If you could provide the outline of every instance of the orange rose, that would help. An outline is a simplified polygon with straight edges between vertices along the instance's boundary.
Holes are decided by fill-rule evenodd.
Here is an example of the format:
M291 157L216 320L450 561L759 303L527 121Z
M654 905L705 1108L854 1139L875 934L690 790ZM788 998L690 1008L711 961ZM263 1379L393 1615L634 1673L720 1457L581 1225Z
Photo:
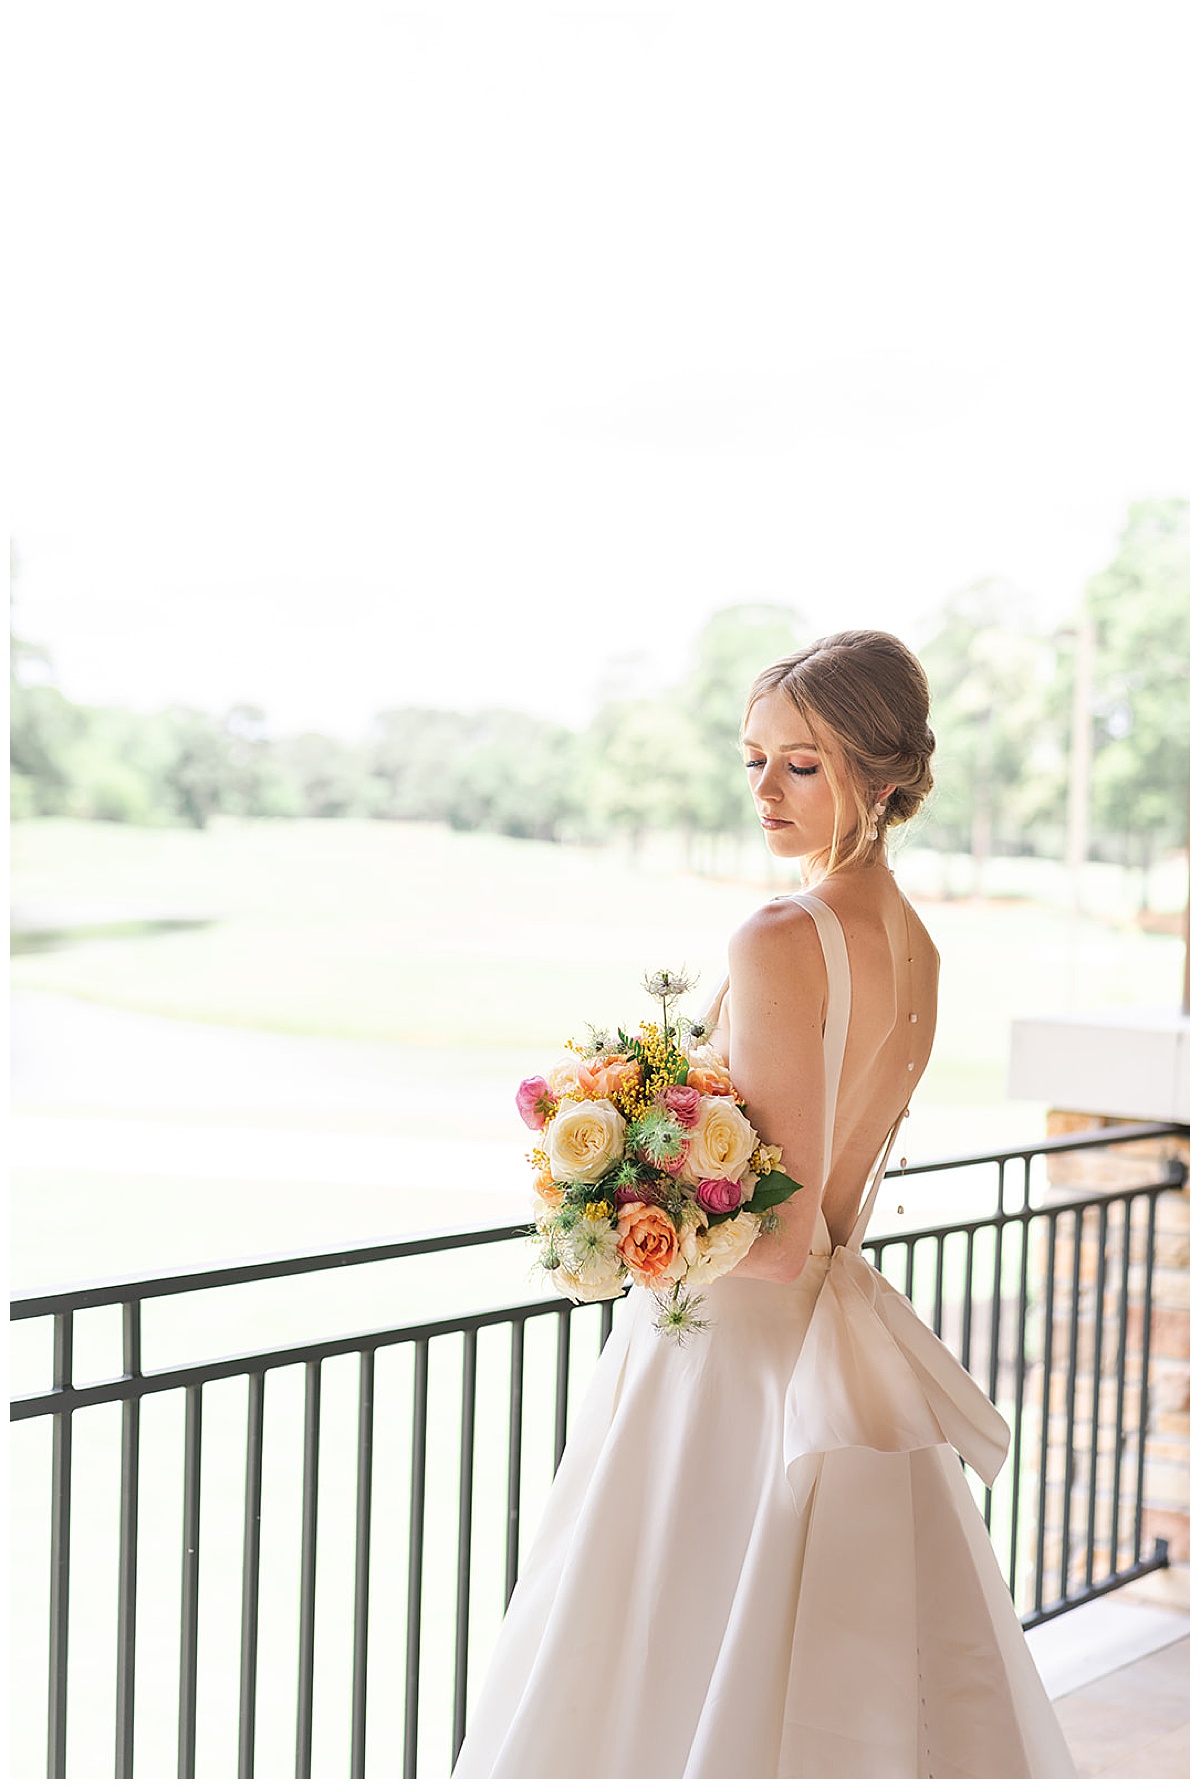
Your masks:
M612 1098L630 1077L637 1075L637 1067L624 1055L607 1055L591 1059L581 1064L578 1074L580 1088L593 1099Z
M690 1064L686 1084L706 1096L731 1096L740 1103L740 1096L735 1091L727 1068L714 1051L695 1052L689 1059Z
M639 1201L621 1206L617 1216L617 1252L628 1268L636 1284L651 1286L678 1278L678 1271L674 1272L679 1254L679 1240L674 1226L661 1207Z
M548 1168L542 1167L535 1172L533 1183L533 1190L537 1198L550 1207L560 1206L564 1195L562 1189L558 1187Z

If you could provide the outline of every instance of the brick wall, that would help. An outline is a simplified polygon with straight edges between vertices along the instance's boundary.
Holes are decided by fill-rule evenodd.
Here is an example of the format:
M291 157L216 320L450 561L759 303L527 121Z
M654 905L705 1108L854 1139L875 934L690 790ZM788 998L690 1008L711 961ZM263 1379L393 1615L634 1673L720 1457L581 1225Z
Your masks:
M1190 1187L1164 1192L1158 1197L1151 1297L1149 1429L1144 1487L1143 1550L1159 1535L1167 1539L1173 1563L1190 1558L1189 1446L1190 1427ZM1047 1157L1051 1193L1065 1200L1088 1191L1108 1191L1166 1177L1171 1159L1189 1160L1188 1138L1179 1136L1114 1144L1111 1148ZM1099 1226L1093 1213L1084 1228L1079 1302L1080 1340L1076 1369L1076 1432L1092 1411L1096 1289L1099 1263ZM1114 1222L1107 1237L1110 1272L1102 1324L1100 1406L1106 1450L1115 1441L1117 1320L1112 1279L1124 1241L1121 1226ZM1140 1384L1145 1277L1145 1234L1139 1223L1134 1229L1130 1253L1132 1272L1126 1346L1126 1386ZM1056 1323L1054 1358L1051 1364L1051 1440L1061 1439L1065 1429L1065 1323ZM1073 1266L1073 1230L1061 1225L1054 1291L1056 1318L1069 1315ZM1048 1136L1135 1122L1121 1117L1056 1110L1048 1114ZM1098 1473L1102 1521L1093 1563L1100 1576L1108 1569L1107 1539L1111 1524L1111 1471ZM1061 1514L1063 1485L1048 1485L1049 1508ZM1127 1434L1138 1410L1127 1389L1123 1426ZM1043 1334L1044 1309L1030 1312L1033 1336ZM1073 1541L1081 1530L1073 1515ZM1041 1387L1031 1384L1030 1391L1040 1398ZM1122 1502L1129 1496L1123 1474ZM1075 1494L1086 1496L1085 1484Z

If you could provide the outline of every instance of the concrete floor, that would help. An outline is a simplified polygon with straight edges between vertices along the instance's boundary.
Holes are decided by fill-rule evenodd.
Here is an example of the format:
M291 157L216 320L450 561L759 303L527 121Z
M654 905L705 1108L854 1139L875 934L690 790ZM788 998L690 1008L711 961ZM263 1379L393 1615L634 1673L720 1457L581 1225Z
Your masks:
M1032 1632L1030 1639L1036 1661L1053 1698L1080 1777L1127 1780L1189 1777L1189 1604L1187 1565L1159 1572Z

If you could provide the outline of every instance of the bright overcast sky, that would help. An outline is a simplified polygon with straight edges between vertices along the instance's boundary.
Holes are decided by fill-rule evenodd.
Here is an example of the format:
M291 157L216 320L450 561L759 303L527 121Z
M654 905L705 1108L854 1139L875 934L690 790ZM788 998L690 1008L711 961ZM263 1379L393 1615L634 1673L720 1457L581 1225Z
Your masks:
M16 306L14 519L18 630L50 648L60 683L76 699L132 703L259 701L275 723L355 732L387 704L499 702L583 720L612 658L640 651L664 678L707 614L741 600L795 605L815 628L881 624L911 636L952 590L988 574L1012 579L1045 617L1064 615L1112 551L1130 499L1186 493L1186 242L1189 7L1170 0L878 0L626 0L220 3L16 0L5 84L18 186L9 289Z

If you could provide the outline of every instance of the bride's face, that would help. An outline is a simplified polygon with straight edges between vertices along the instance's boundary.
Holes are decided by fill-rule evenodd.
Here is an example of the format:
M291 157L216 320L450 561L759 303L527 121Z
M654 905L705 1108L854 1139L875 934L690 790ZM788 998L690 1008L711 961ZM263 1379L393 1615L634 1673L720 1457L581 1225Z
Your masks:
M778 689L758 699L750 710L743 740L743 753L749 784L770 851L781 858L805 857L828 850L834 841L837 806L835 788L842 788L842 827L852 825L854 809L841 767L841 752L819 721L803 716L786 694Z

